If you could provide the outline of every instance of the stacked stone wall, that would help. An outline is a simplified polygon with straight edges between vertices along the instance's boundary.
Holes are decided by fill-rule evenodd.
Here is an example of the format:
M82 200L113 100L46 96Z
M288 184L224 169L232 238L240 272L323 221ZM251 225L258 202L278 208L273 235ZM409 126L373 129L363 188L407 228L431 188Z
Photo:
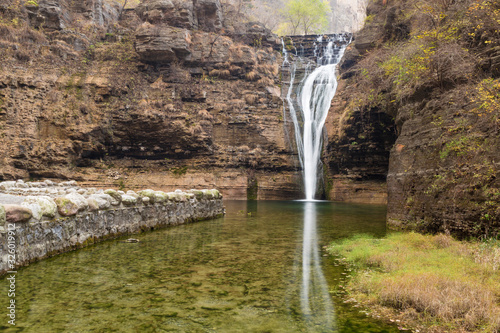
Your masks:
M12 181L0 183L0 275L41 259L82 247L107 239L170 225L174 225L219 217L224 214L222 196L218 190L195 190L168 192L149 190L124 192L111 189L103 190L81 188L73 181L58 184L50 181L30 183Z

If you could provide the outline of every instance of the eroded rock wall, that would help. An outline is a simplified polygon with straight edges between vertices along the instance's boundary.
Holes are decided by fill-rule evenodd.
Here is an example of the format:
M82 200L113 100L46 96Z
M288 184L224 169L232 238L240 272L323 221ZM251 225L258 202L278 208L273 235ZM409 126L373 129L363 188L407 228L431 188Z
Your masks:
M424 1L429 11L411 10L412 2L403 0L383 1L369 2L365 27L355 35L355 41L346 52L340 67L341 78L338 93L329 116L328 129L329 140L326 150L326 162L329 166L332 198L341 197L352 198L374 186L384 189L387 176L388 223L393 227L428 232L445 232L460 237L497 237L500 232L499 135L499 94L500 90L498 53L500 44L499 3L488 1L435 2Z
M79 3L61 0L57 1L40 1L38 6L0 6L0 13L6 23L1 24L0 113L0 158L2 179L33 178L76 179L89 186L140 189L153 184L156 188L169 191L183 185L219 188L233 198L246 199L248 187L257 184L257 198L298 198L298 170L293 153L285 142L278 70L281 62L278 39L260 25L224 16L219 1L143 1L139 8L121 10L121 6L108 1L100 2L91 1Z

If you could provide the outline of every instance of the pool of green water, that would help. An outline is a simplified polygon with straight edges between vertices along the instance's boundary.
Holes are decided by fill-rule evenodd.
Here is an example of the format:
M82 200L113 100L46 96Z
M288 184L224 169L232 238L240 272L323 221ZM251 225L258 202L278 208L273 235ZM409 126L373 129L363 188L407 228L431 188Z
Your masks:
M185 225L133 235L140 243L126 243L121 239L109 241L39 262L18 270L16 281L16 326L7 325L6 315L0 324L0 329L6 332L343 332L398 332L397 327L378 322L362 313L360 309L344 303L337 293L347 277L345 268L336 264L334 258L326 256L323 247L333 240L365 232L382 238L386 232L384 206L342 204L326 202L312 204L317 227L317 244L321 260L320 273L324 276L326 295L316 286L311 287L309 298L326 299L331 306L325 311L317 311L304 315L300 300L302 260L303 227L305 202L237 201L225 201L227 213L224 218ZM7 283L3 277L1 298L3 310L7 305Z

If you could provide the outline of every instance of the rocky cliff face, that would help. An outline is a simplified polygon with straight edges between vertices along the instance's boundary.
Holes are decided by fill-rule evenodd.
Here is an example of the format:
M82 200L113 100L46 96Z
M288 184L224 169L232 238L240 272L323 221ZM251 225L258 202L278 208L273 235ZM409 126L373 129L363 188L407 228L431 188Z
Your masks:
M422 7L406 1L389 1L370 2L365 28L357 34L355 42L346 53L341 68L341 81L338 95L330 113L328 128L329 142L326 148L326 160L334 187L330 194L334 198L356 199L357 193L368 193L378 187L383 188L384 179L387 174L388 200L388 219L392 226L430 232L449 232L461 237L476 236L497 236L500 231L500 208L499 158L500 154L499 119L500 99L499 62L500 38L499 3L490 1L446 1L442 2L422 1Z
M131 189L150 186L164 190L172 190L178 187L217 187L229 198L277 198L298 197L298 176L294 156L285 143L278 75L280 56L273 48L279 48L277 38L257 24L241 23L229 16L223 17L219 0L191 1L143 1L136 9L124 9L110 1L84 1L80 2L39 0L21 5L5 0L0 5L0 56L2 60L0 71L1 178L73 178L85 185L102 186L113 185Z

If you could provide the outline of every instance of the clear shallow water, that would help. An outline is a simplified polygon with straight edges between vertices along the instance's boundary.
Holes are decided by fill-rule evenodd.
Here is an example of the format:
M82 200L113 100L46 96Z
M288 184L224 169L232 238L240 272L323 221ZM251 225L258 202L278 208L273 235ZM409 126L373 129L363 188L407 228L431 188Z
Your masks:
M334 264L333 257L323 257L322 247L332 240L360 233L367 233L381 237L385 235L385 206L376 206L340 204L328 202L265 202L227 201L225 218L134 235L141 243L124 243L118 240L103 243L36 263L18 271L16 294L17 310L16 327L7 328L7 319L1 320L0 327L3 331L44 332L345 332L399 332L396 327L385 325L363 315L358 309L344 304L341 299L323 295L333 295L345 278L343 268ZM311 209L316 218L317 236L311 249L319 248L320 267L311 264L312 280L308 293L309 314L303 315L304 304L302 287L303 217L311 218ZM0 298L3 309L7 306L7 284L4 277ZM324 277L325 284L314 282L321 280L320 275Z

